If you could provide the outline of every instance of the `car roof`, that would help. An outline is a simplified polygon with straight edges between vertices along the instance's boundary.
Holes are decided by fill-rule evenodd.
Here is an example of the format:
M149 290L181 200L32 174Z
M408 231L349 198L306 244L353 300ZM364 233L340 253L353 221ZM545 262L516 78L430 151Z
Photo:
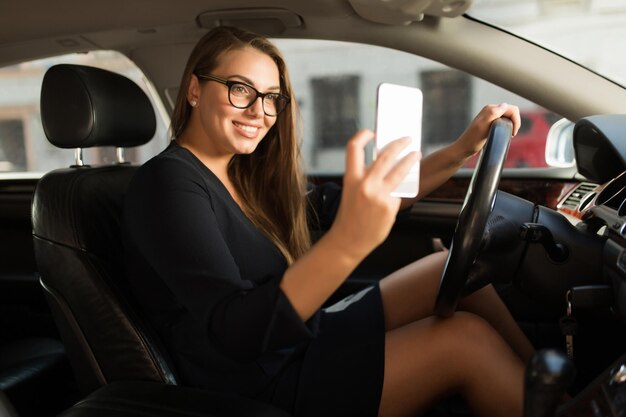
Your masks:
M106 2L89 0L59 0L51 2L8 2L0 15L0 64L12 64L35 58L96 49L121 51L137 64L154 84L160 94L177 86L186 59L195 42L211 27L221 24L245 27L271 37L339 40L374 44L398 49L430 58L488 80L573 120L589 114L626 112L626 90L574 63L524 40L463 15L453 18L440 16L446 14L457 15L472 5L469 0L459 3L459 8L448 14L443 7L455 2L440 0L435 1L439 8L423 10L417 7L431 2L420 0L380 2L369 0L262 0L184 0L110 0ZM386 3L397 8L399 3L413 5L413 9L394 20L395 9L379 9ZM434 13L423 17L421 12ZM599 90L603 94L589 94Z

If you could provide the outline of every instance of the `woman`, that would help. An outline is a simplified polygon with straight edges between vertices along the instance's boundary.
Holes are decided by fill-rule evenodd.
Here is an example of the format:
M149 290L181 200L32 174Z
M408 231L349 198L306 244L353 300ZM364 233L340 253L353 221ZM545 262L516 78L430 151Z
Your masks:
M346 171L341 195L326 186L307 191L300 168L296 129L296 108L286 66L277 49L268 40L246 31L221 27L210 32L194 47L185 70L172 120L173 142L164 152L144 165L135 176L125 204L124 222L128 277L134 292L167 346L184 384L235 393L272 403L299 416L368 415L394 416L413 415L424 410L442 395L459 391L479 415L521 416L523 361L531 354L532 348L490 286L461 301L462 311L446 321L430 317L445 254L434 254L390 275L380 282L326 309L320 308L365 256L386 239L402 201L388 196L420 156L412 152L396 163L396 157L407 142L399 140L386 147L370 167L364 165L364 148L374 135L362 129L347 144ZM518 108L504 104L485 107L455 143L421 161L421 197L439 186L483 146L490 123L499 116L511 117L516 132L519 126ZM327 233L312 246L308 226L310 220L335 219ZM314 216L307 215L308 203L317 210Z

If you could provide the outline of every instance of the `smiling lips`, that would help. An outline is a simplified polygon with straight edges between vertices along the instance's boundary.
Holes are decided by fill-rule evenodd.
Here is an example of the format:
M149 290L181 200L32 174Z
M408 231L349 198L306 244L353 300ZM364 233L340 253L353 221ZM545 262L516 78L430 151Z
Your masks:
M238 129L243 132L243 133L246 137L253 138L257 135L260 128L256 126L249 125L245 125L241 123L237 122L233 122L234 126Z

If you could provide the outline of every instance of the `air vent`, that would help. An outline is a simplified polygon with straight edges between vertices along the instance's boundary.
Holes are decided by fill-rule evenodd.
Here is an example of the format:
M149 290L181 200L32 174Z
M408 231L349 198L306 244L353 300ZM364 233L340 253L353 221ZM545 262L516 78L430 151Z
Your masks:
M626 171L625 171L617 177L613 179L604 186L597 196L595 204L599 206L601 205L616 210L620 207L626 195Z
M623 203L626 198L626 187L625 187L620 190L614 195L605 202L604 205L617 211L619 208Z
M598 184L586 182L583 182L578 185L575 188L560 205L561 208L566 208L572 210L576 210L579 206L584 197L595 190Z

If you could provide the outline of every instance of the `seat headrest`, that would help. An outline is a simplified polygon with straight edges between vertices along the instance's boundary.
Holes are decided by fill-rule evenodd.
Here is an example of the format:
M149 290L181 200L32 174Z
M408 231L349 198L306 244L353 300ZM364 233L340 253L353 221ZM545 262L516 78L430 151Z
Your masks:
M41 114L44 131L50 143L61 148L85 148L97 146L129 147L145 144L153 137L156 129L156 117L150 101L146 95L136 83L121 75L97 68L79 65L61 64L50 67L44 76L41 93Z

